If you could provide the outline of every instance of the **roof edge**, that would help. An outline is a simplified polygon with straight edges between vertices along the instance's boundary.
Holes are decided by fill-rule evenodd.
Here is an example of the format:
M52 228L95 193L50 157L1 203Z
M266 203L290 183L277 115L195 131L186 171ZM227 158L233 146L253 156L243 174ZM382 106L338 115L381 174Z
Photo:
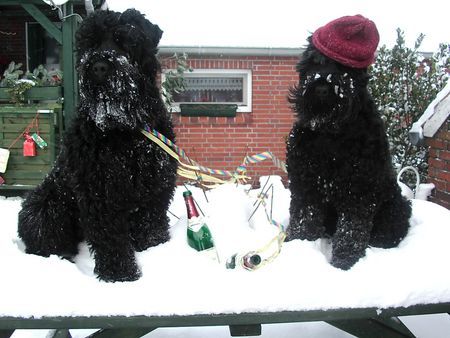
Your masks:
M432 102L428 106L425 111L416 122L414 122L409 132L410 140L413 145L419 145L423 144L423 137L433 137L434 135L450 114L448 101L444 107L441 103L445 100L448 100L450 93L450 79L442 90L438 93Z
M278 48L272 47L231 47L209 46L159 46L159 54L164 55L178 53L187 53L188 55L201 56L211 55L252 56L286 56L299 57L304 50L304 48L290 48L282 47Z

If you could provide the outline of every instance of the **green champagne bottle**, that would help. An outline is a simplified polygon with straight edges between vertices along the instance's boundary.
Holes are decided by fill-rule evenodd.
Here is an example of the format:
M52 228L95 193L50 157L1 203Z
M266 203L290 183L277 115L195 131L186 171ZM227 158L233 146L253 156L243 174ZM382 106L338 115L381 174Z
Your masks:
M189 246L200 252L204 252L208 256L213 259L218 260L217 254L212 235L209 228L202 217L197 210L191 191L188 190L183 192L183 197L184 197L187 210L188 221L187 232L187 241Z

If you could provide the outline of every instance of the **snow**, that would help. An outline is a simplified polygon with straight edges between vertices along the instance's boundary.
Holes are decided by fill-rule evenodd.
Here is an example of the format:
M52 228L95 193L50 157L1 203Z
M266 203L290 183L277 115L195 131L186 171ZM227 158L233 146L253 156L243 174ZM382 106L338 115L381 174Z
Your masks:
M0 230L0 271L8 272L0 279L0 315L27 317L55 316L136 315L184 315L222 313L261 312L370 307L382 308L431 303L450 302L450 271L447 264L450 259L450 211L438 205L423 200L413 200L413 212L409 234L396 249L368 248L365 256L349 271L338 270L329 264L330 245L325 239L313 242L297 240L284 243L280 254L271 262L254 271L248 271L242 268L226 269L225 262L231 255L261 249L277 235L279 229L268 222L265 210L270 214L270 195L265 208L261 205L252 218L248 221L257 204L254 205L258 191L242 185L227 184L206 192L209 204L199 188L190 187L194 197L207 217L221 262L213 261L189 247L186 242L186 213L182 193L185 187L178 187L170 211L180 219L171 215L171 241L136 254L143 273L142 279L134 282L106 283L98 280L93 273L94 262L86 245L82 243L75 264L54 256L48 258L25 254L23 245L17 237L17 214L20 209L21 198L0 198L0 212L2 219ZM273 185L273 198L272 219L286 225L288 221L289 191L284 188L279 177L271 177L268 186ZM271 247L270 252L262 251L263 258L275 253ZM265 184L267 178L261 178L261 185Z
M419 127L424 125L426 121L430 119L435 112L435 109L438 103L442 101L446 96L450 94L450 82L448 82L442 90L438 93L436 97L428 106L423 114L415 124L417 124Z

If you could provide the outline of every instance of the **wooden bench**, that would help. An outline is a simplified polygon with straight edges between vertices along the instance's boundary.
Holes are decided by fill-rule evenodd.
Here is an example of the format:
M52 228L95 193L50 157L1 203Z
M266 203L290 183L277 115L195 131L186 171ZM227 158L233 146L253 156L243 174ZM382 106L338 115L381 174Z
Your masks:
M56 329L53 338L67 338L71 337L69 329L101 329L88 337L97 338L138 338L158 328L171 327L216 326L229 326L231 336L257 336L261 334L261 324L323 321L337 328L347 332L357 337L372 338L393 338L416 337L398 318L399 316L450 313L450 303L442 303L438 304L427 304L405 307L381 309L374 308L336 309L327 310L293 311L266 313L214 314L178 316L134 316L52 317L32 318L0 317L0 338L10 337L16 329Z

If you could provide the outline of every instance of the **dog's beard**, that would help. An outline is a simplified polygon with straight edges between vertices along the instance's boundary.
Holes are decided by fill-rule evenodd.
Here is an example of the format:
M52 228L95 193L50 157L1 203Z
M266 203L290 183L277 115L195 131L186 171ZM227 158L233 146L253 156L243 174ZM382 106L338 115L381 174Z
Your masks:
M131 129L135 128L142 123L142 117L144 113L143 106L139 89L139 83L142 79L137 67L129 63L128 58L109 51L100 53L94 52L88 53L84 55L80 62L80 107L87 112L87 117L93 121L99 129L103 131L111 129ZM106 80L102 83L96 83L89 72L92 64L98 60L105 60L109 63L111 70Z
M351 120L353 112L352 106L356 96L354 82L352 78L347 74L338 74L313 72L306 75L297 91L296 105L296 109L300 114L301 123L306 127L312 130L324 129L328 131L335 132L339 131L341 125ZM328 95L319 97L315 92L318 86L326 87Z

